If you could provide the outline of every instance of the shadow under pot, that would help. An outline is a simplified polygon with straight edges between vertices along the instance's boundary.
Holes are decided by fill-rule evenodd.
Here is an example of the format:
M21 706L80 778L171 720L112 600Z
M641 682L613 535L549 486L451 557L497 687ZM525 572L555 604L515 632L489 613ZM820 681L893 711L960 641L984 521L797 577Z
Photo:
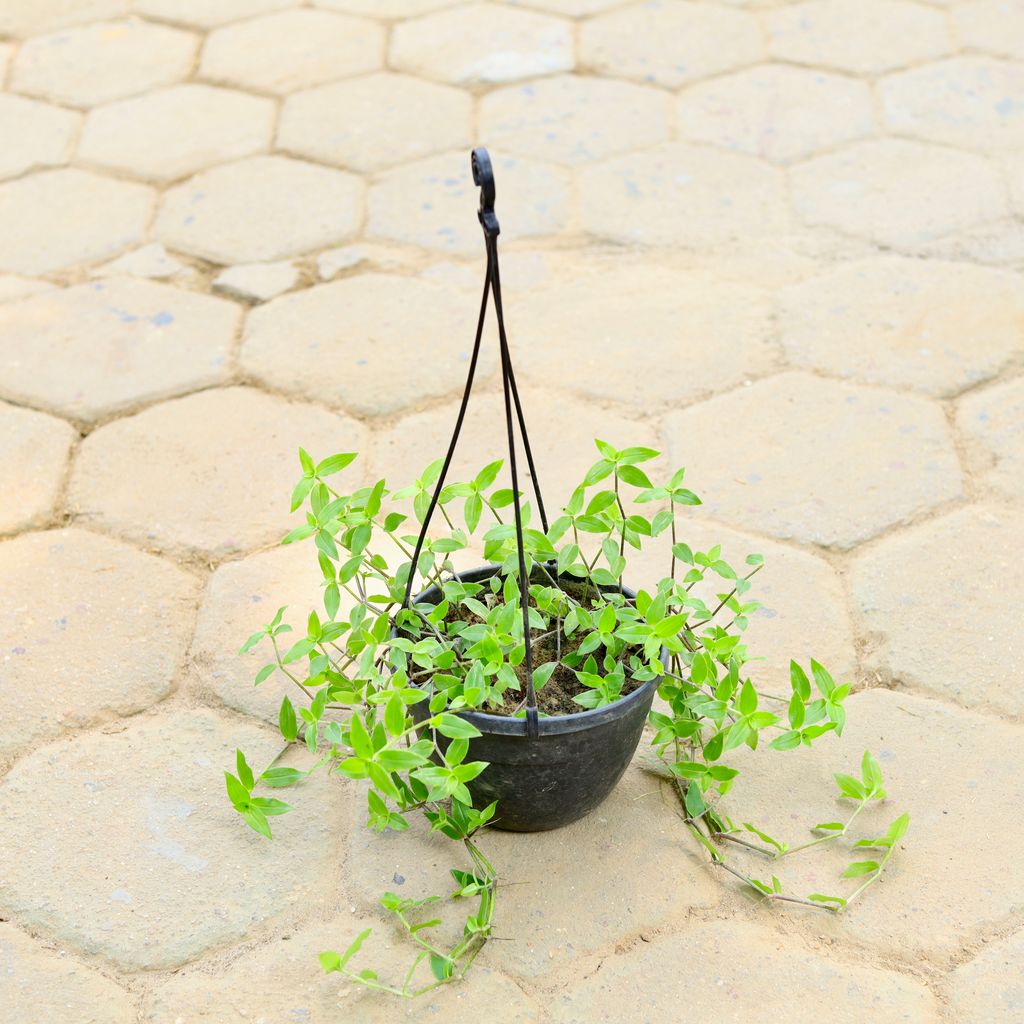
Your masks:
M466 759L488 761L489 768L467 785L478 809L498 801L493 827L520 832L543 831L567 825L587 815L604 801L622 776L637 747L660 680L652 678L609 706L539 719L539 737L531 741L526 736L524 719L471 711L458 712L459 716L473 724L483 734L470 740ZM467 583L485 582L497 573L500 566L490 565L456 574L454 578ZM442 596L434 585L417 596L414 603L436 605ZM431 717L427 700L411 706L413 720L421 722ZM449 741L438 734L438 744L444 751ZM625 586L621 592L630 599L636 595ZM565 581L580 582L573 577L564 577Z

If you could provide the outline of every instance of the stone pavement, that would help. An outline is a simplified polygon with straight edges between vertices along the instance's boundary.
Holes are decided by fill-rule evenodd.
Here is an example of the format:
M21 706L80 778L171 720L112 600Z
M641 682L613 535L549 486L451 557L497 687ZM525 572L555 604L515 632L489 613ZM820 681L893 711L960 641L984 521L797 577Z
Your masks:
M0 795L0 1004L5 1024L447 1021L859 1021L986 1024L1024 1020L1024 678L1024 483L1024 4L1019 0L508 0L4 0L0 5ZM319 577L309 549L279 549L300 442L315 454L360 449L351 479L411 479L447 438L465 365L484 264L466 152L479 141L495 156L512 344L551 502L591 460L590 438L662 446L705 498L689 537L767 556L751 638L770 681L784 687L788 657L816 655L856 685L844 741L770 759L732 795L732 813L799 838L804 825L836 815L830 777L870 747L882 760L892 800L865 827L911 810L912 828L885 878L845 917L766 907L722 881L686 841L671 802L637 769L591 818L554 834L487 837L503 880L497 932L470 979L406 1007L320 974L315 954L378 924L366 963L395 972L408 954L379 920L377 894L404 879L404 893L443 891L451 853L425 836L370 836L356 787L323 779L298 788L273 844L248 832L226 805L221 774L239 744L257 759L272 755L278 690L250 686L260 654L236 658L238 643L281 605L313 606ZM500 455L492 335L462 464ZM843 861L824 853L795 866L797 887L827 885Z

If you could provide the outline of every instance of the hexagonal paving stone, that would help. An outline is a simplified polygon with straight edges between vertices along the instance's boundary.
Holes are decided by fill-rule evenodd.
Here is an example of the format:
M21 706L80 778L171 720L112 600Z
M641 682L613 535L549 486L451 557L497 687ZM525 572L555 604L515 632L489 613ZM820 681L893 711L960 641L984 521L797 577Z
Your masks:
M69 1011L84 1020L87 1013L94 1024L132 1024L137 1019L129 994L101 975L18 931L12 923L0 924L0 994L7 1024L34 1024L41 1020L55 1021L68 1018Z
M0 534L12 532L45 523L52 514L63 479L71 445L77 438L76 432L65 422L35 411L0 403L0 479L18 483L0 493Z
M278 260L343 241L355 235L360 219L363 185L355 176L278 156L265 156L241 161L201 173L166 193L156 223L156 233L168 246L223 264Z
M957 415L957 426L982 453L981 475L985 484L1001 494L1013 497L1024 496L1024 379L1017 379L968 395L961 401Z
M115 734L96 733L25 756L0 784L0 807L8 826L0 837L5 872L0 884L0 904L29 926L125 970L170 969L195 958L209 948L256 935L268 921L293 911L334 903L340 826L348 797L345 787L321 774L288 791L288 802L296 809L285 819L275 818L272 843L250 831L227 802L222 770L233 770L236 746L243 750L257 773L280 751L281 738L262 726L226 719L196 707L138 720ZM81 865L101 864L102 883ZM297 753L288 759L307 768L313 759ZM61 821L60 829L40 828L40 821Z
M663 92L626 83L566 75L493 91L482 99L480 109L480 132L496 150L571 164L584 163L619 152L661 142L667 138L669 102Z
M872 133L873 123L869 85L843 76L783 65L764 65L686 88L677 101L678 128L680 139L705 142L785 163Z
M909 65L950 52L950 42L944 17L940 11L930 11L918 4L893 0L812 0L769 12L766 17L770 52L774 58L861 74L873 74Z
M413 160L435 152L470 144L471 132L472 98L464 91L403 75L386 72L296 93L284 103L276 144L280 149L315 160L367 171Z
M1015 355L1024 351L1024 295L1018 275L968 264L885 256L848 265L781 291L781 339L791 362L872 383L906 387L946 397L997 374Z
M1024 517L1017 513L972 507L917 527L887 540L858 559L852 574L853 592L871 636L870 662L901 683L928 690L971 707L989 707L1012 714L1024 714L1024 694L1008 681L1006 668L1024 648L1018 605L1024 594L1013 567L1024 552ZM990 586L993 572L1003 581L997 590ZM962 640L950 643L950 629Z
M522 6L570 17L580 18L603 11L619 4L621 0L506 0L514 6Z
M265 301L293 288L300 278L300 269L290 260L270 263L239 264L222 271L213 281L214 290L248 301Z
M1024 90L1024 67L1009 62L977 57L961 57L928 65L885 78L879 84L882 116L891 132L982 151L1024 147L1024 103L1019 102Z
M1019 931L984 947L972 960L956 969L948 979L952 1007L960 1024L989 1024L996 1021L1010 1021L1024 1016L1024 985L1020 965L1024 958L1024 931Z
M688 466L690 486L703 496L706 511L716 518L785 539L847 549L899 522L962 495L961 474L941 408L928 401L875 388L854 386L797 373L786 373L671 415L666 423L673 463Z
M512 982L487 966L487 960L499 967L501 958L491 953L505 944L496 943L476 960L465 984L447 985L407 1002L396 1011L396 997L349 983L338 975L325 975L319 967L318 955L325 950L343 951L362 929L373 926L375 930L353 962L361 969L371 965L379 974L382 982L399 986L415 957L416 947L369 919L347 913L324 924L313 923L240 956L212 985L210 974L200 969L179 973L153 992L142 1020L147 1024L219 1024L239 1014L239 1007L257 1009L264 1020L301 1021L305 1024L336 1024L341 1019L356 1020L361 1024L393 1024L397 1013L409 1024L423 1024L445 1019L453 1021L485 1020L490 1024L539 1024L543 1018L537 1005ZM413 984L426 985L435 980L424 967Z
M905 975L852 962L839 962L837 956L784 946L777 932L742 919L693 924L680 934L645 941L629 951L607 958L596 972L582 980L575 980L551 1001L552 1019L560 1024L614 1024L622 1019L622 1007L629 1006L638 1019L653 1021L672 1015L683 1002L695 1017L714 1018L725 1004L735 1020L767 1021L784 1019L794 1024L812 1024L820 1019L823 1006L830 1006L829 1017L838 1024L858 1024L866 1014L881 1024L897 1024L911 1020L918 1024L939 1024L939 1006L922 983ZM690 977L685 970L665 973L665 963L701 962L701 969ZM743 969L736 970L735 957L742 955Z
M793 200L798 213L809 224L830 226L854 235L867 237L887 246L912 246L1006 214L1005 190L995 168L981 157L937 146L894 139L857 142L837 152L816 157L791 169Z
M246 371L274 386L340 404L345 410L370 415L387 414L416 403L419 399L449 394L461 388L466 376L479 309L460 291L418 279L375 273L351 277L279 298L250 314L240 359ZM477 378L484 381L497 365L497 345L489 331L482 344ZM409 369L427 360L417 372Z
M531 291L509 310L509 328L517 348L516 364L527 377L590 397L629 404L639 414L649 414L652 407L682 405L698 397L739 384L750 375L762 375L778 362L778 351L771 339L772 302L767 292L693 272L666 269L620 260L583 269L574 282Z
M201 28L210 28L277 10L300 6L303 0L135 0L135 8L138 13Z
M495 934L512 941L497 943L482 956L509 973L526 978L539 977L633 936L639 929L655 930L683 920L694 909L715 907L722 892L719 880L702 868L671 802L659 798L657 781L634 765L629 768L611 795L585 819L556 830L528 834L492 831L479 838L481 847L507 885L500 889L495 918ZM450 891L450 867L462 867L466 856L449 841L429 832L419 822L406 832L377 834L360 827L367 817L361 801L353 814L346 875L356 909L379 920L385 913L377 903L382 892L395 889L394 875L404 878L401 894L418 897ZM626 865L643 865L642 870L629 870Z
M962 43L969 48L1011 58L1024 59L1024 7L1016 0L976 0L976 2L962 3L952 11L953 24Z
M757 21L750 14L679 0L647 0L585 21L580 28L580 62L583 67L607 75L658 83L673 88L689 81L756 62L763 57L763 46Z
M383 174L370 189L368 200L368 233L373 236L449 252L483 253L482 236L476 214L479 191L473 184L466 152L462 150L411 163ZM500 158L495 167L495 176L502 196L498 210L504 240L558 233L566 224L570 199L571 178L568 171L550 165L516 158Z
M11 85L20 92L36 95L77 106L91 106L185 79L190 73L198 42L194 35L170 27L130 20L122 22L103 22L61 31L29 40L20 49L14 64Z
M123 182L74 169L62 169L39 173L0 185L0 270L27 273L43 273L73 264L108 258L143 239L153 203L153 190L142 185Z
M298 448L327 453L365 448L365 429L351 419L244 388L232 388L202 392L155 406L135 416L113 422L93 432L82 445L71 482L70 501L88 521L155 547L186 553L199 551L220 556L252 549L280 538L288 530L288 497L299 475Z
M0 35L13 35L17 37L26 37L62 27L127 14L132 0L5 0L0 11Z
M0 544L0 605L4 610L4 646L2 652L5 712L0 728L0 757L6 757L68 728L79 728L139 711L167 695L180 668L190 636L199 589L197 579L168 563L115 540L74 529L29 534Z
M48 282L37 279L8 274L0 274L0 302L6 302L53 289L56 287Z
M574 63L572 31L568 23L539 14L486 3L479 3L427 15L397 24L391 35L389 65L395 69L458 84L481 82L505 82L571 69Z
M385 41L384 28L370 21L315 10L294 10L270 14L219 29L210 35L204 47L199 73L208 80L275 93L285 93L331 79L373 71L382 66Z
M98 165L124 171L161 182L174 180L209 166L264 151L269 147L274 123L274 102L234 91L187 83L100 107L88 115L79 148L80 158Z
M742 238L784 232L788 220L782 172L753 158L685 144L669 143L644 151L618 157L580 172L580 198L584 229L594 234L624 243L707 246Z
M466 0L313 0L315 7L382 18L395 19L404 18L427 13L464 2Z
M913 969L926 957L936 958L944 972L953 955L994 926L1005 924L1019 908L1019 893L1024 882L1024 830L1008 810L1024 800L1023 727L904 692L873 690L853 695L846 703L847 722L841 739L826 738L785 758L768 754L772 767L743 771L722 807L736 820L747 821L793 844L815 837L808 830L816 822L849 819L852 802L838 799L832 772L857 773L862 751L871 750L882 766L888 798L858 816L851 839L879 836L902 811L910 812L909 830L879 882L841 916L818 914L786 917L787 930L798 927L810 941L825 939L834 949L848 943L872 948L876 955L894 957ZM847 842L786 858L776 870L786 891L799 895L821 892L850 895L858 881L838 879L848 863L874 851L856 850ZM999 822L998 877L992 876L992 863L977 854L978 836L991 830ZM758 854L737 856L738 868L764 873L766 860ZM949 885L949 872L956 872L957 885ZM857 1009L851 1024L864 1018ZM752 766L757 754L742 759ZM731 762L742 769L741 757Z
M219 382L226 377L230 347L240 319L239 307L229 302L151 282L126 278L84 284L65 290L38 295L0 309L0 392L22 402L46 407L81 420L92 420L134 405Z
M0 135L6 140L0 155L0 178L13 177L35 168L65 164L71 152L81 119L79 115L56 107L15 96L0 95Z

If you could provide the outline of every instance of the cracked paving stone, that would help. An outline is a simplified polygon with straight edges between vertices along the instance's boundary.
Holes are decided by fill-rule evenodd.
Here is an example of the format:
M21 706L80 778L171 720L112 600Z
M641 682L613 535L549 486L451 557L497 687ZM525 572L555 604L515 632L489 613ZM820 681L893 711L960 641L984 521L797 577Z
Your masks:
M0 491L0 535L44 524L54 511L64 476L69 452L78 435L66 422L41 413L0 402L0 479L18 482L18 486Z
M969 395L962 399L957 414L957 426L967 437L979 456L978 474L985 485L999 494L1013 498L1024 497L1024 380L1019 378Z
M963 496L961 473L942 409L928 400L872 387L855 386L791 371L669 415L666 427L673 464L687 466L689 484L704 500L703 512L730 524L785 539L846 550L931 508Z
M100 974L49 946L32 939L7 922L0 925L0 995L6 1024L37 1024L41 1021L70 1020L69 1011L78 1019L85 1020L80 1014L88 1014L89 1024L133 1024L136 1019L132 1000L127 992Z
M95 270L92 276L118 276L125 275L133 277L161 279L174 277L189 268L169 254L161 243L151 243L127 253L108 264Z
M1024 517L1014 511L971 506L889 538L856 559L851 574L853 596L869 635L867 664L899 682L972 707L985 707L1015 715L1024 715L1024 696L1019 687L1008 685L1006 664L1017 664L1024 653L1024 637L1018 612L1024 591L1013 568L1024 554ZM998 589L991 588L992 574L1002 581ZM958 639L951 643L951 629Z
M1011 1021L1024 1018L1024 977L1020 966L1024 959L1024 930L989 943L971 961L958 967L948 978L947 985L958 1024L992 1024L997 1021Z
M67 29L31 39L22 45L14 62L11 86L21 93L39 96L75 106L89 107L188 78L199 42L193 34L165 26L134 20L120 22L105 22Z
M303 0L135 0L135 8L138 14L148 15L199 28L214 28L220 25L274 11L299 6Z
M284 262L243 264L227 268L212 281L214 290L248 301L266 301L294 287L300 276L299 268L293 262Z
M275 819L272 843L248 829L226 800L223 770L233 770L236 746L242 749L257 773L280 751L281 738L262 726L222 718L205 709L193 708L135 720L116 733L94 733L38 750L19 761L0 784L0 807L6 826L0 837L0 854L6 867L0 885L0 905L28 926L125 971L175 968L216 947L254 937L271 921L331 903L347 795L344 787L320 772L287 793L294 810L285 821ZM285 756L296 766L310 767L311 757L297 752ZM59 831L39 827L39 821L61 821ZM99 865L97 872L82 871L83 862Z
M67 729L84 728L120 715L131 715L162 699L171 689L188 645L199 588L196 579L169 563L114 540L74 528L30 534L0 543L0 606L4 611L2 662L5 713L0 726L0 757L7 757ZM24 831L21 843L32 833Z
M80 115L50 105L16 96L0 95L0 136L5 140L0 155L0 178L15 177L33 169L64 164L70 155L80 121Z
M88 114L79 148L81 159L100 166L133 174L158 182L168 182L217 164L266 151L272 136L275 112L272 100L200 84L186 83L98 107Z
M0 35L11 35L22 38L81 23L108 18L114 18L128 13L132 0L5 0L0 7Z
M744 920L694 923L680 933L641 942L626 952L607 957L590 977L571 981L566 990L553 996L548 1004L554 1021L564 1024L616 1024L623 1019L623 1007L628 1006L631 1020L651 1022L671 1017L683 1003L694 1017L710 1019L726 1013L734 1020L766 1021L785 1020L794 1024L815 1024L828 1006L828 1018L836 1024L858 1024L868 1018L880 1024L938 1024L940 1019L937 1001L919 981L895 972L840 960L835 954L785 947L785 936ZM699 971L679 970L666 978L665 963L700 963ZM737 969L736 956L742 958L742 969Z
M456 392L466 379L479 307L455 288L403 276L369 272L283 296L250 313L240 356L244 371L278 388L335 404L346 411L363 415L388 415L424 399ZM495 330L487 330L477 367L477 379L484 382L497 366ZM396 367L415 365L428 346L430 362L418 372L396 372Z
M388 64L398 70L456 84L507 82L571 69L574 63L572 31L568 22L536 13L488 3L479 3L441 11L398 23L392 31Z
M583 228L590 233L616 242L658 245L708 246L739 239L776 234L786 231L788 215L782 171L749 156L680 143L666 143L641 152L627 154L579 171Z
M791 184L795 208L806 224L833 227L854 236L862 236L886 246L911 247L977 224L1001 218L1007 212L1005 190L995 167L980 156L929 144L889 138L859 142L832 153L815 157L791 169Z
M296 155L362 171L371 171L470 144L473 99L465 91L399 74L384 72L299 92L289 97L284 104L277 139L277 147Z
M95 420L142 403L216 383L226 378L228 354L242 314L233 303L154 282L115 277L35 296L0 308L0 393L17 401L40 406L80 420Z
M247 89L283 94L332 79L374 71L382 67L385 38L384 28L375 22L322 11L305 9L274 13L217 29L207 38L198 72L203 78Z
M158 236L167 246L222 264L275 261L348 240L358 231L363 184L356 176L279 156L260 156L204 171L166 193L155 226Z
M673 89L690 81L758 62L764 55L760 29L754 16L745 12L677 0L649 0L583 21L580 30L580 62L582 67L601 74L663 85Z
M153 190L142 185L118 181L80 170L68 168L38 173L0 185L0 269L20 273L43 273L71 265L110 257L143 240L153 202Z
M209 390L159 404L136 415L111 422L91 433L81 446L72 477L69 500L83 520L146 545L181 554L200 553L215 557L251 550L279 539L289 529L289 496L299 475L298 447L325 454L365 448L365 428L346 417L242 387Z
M838 268L780 291L781 339L790 362L844 377L947 397L998 374L1024 347L1024 298L1019 277L1013 273L961 263L882 256Z

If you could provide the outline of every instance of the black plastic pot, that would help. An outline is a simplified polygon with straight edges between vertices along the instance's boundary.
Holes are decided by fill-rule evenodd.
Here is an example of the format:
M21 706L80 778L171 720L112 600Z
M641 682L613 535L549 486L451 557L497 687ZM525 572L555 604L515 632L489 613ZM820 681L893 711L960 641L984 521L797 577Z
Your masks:
M474 712L460 712L460 716L475 725L483 735L471 740L467 760L484 760L490 766L468 785L477 808L496 800L498 804L493 825L504 830L528 832L557 828L584 817L604 801L623 774L636 749L660 679L648 681L610 706L539 720L539 736L532 741L527 738L524 719ZM482 582L495 574L499 567L491 565L456 574L464 582ZM441 594L434 585L417 596L416 603L437 604ZM427 700L411 707L414 720L422 721L430 717ZM636 596L625 587L622 591L628 597ZM443 749L448 741L437 736Z

